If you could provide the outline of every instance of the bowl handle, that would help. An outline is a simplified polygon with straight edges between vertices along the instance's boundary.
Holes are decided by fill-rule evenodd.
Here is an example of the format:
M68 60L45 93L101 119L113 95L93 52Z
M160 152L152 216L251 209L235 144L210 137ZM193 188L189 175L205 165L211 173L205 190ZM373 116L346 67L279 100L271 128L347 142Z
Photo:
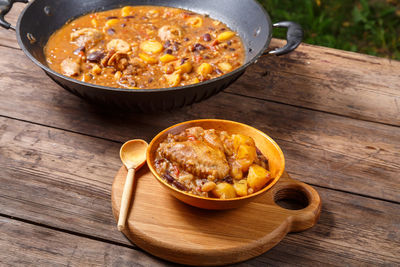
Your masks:
M10 11L12 7L15 2L28 3L28 0L0 0L0 26L6 29L11 29L15 31L15 27L13 26L5 20L5 15Z
M289 53L295 50L301 43L303 39L304 33L304 32L301 26L297 23L289 21L282 21L284 22L280 22L273 24L273 27L286 28L288 28L287 35L287 43L284 47L278 48L274 50L266 52L262 55L266 55L270 54L279 56L282 55Z

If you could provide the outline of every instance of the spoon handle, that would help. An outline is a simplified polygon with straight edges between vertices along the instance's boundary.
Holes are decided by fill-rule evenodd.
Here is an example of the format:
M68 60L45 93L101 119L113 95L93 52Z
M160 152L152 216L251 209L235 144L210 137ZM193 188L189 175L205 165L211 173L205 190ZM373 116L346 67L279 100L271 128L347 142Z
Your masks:
M135 174L135 170L136 169L132 168L128 170L128 172L124 187L121 201L121 205L118 222L118 230L121 231L125 229L125 225L128 212L133 189L134 178Z

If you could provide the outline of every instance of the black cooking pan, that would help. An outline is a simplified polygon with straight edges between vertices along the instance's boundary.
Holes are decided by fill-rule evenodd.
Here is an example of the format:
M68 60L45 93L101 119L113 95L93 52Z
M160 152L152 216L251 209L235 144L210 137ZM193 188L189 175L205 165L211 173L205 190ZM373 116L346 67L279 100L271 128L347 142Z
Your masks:
M15 29L19 45L27 56L40 67L54 80L63 87L73 93L92 102L145 111L163 110L185 106L205 99L224 89L241 76L249 65L254 63L261 55L266 54L282 55L293 51L301 43L303 35L302 29L297 23L284 21L272 25L270 18L261 5L254 0L36 0L28 4L21 14L15 28L5 21L4 17L12 7L14 2L29 2L26 0L0 0L0 25L7 29ZM78 81L55 72L47 66L43 49L52 33L61 27L68 21L81 15L95 11L102 11L121 7L126 5L154 5L175 7L190 10L197 13L206 14L215 19L222 21L239 34L243 41L247 52L245 63L242 67L221 77L198 84L172 88L135 90L114 88L95 85ZM272 27L283 27L288 28L287 39L287 45L281 48L272 51L266 52L272 37Z

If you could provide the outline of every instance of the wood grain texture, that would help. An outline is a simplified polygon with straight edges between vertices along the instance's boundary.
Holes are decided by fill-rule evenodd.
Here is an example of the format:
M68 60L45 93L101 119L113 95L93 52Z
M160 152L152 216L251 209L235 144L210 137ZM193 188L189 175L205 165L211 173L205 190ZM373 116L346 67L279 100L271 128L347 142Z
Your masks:
M318 193L310 187L304 184L293 180L285 173L275 186L253 201L237 209L220 211L203 210L187 205L173 197L165 188L161 188L146 165L137 175L134 198L131 202L127 223L127 228L123 231L126 236L141 248L156 256L176 263L192 265L210 266L231 264L247 260L265 253L283 239L288 232L304 230L314 226L320 216L321 203ZM291 190L309 196L310 202L307 208L300 210L285 210L274 203L278 193L284 190ZM122 167L116 175L112 188L112 201L113 213L117 222L120 209L123 189L127 172L126 168Z
M174 124L192 119L211 118L227 119L245 123L260 129L275 139L283 149L286 157L288 172L302 178L305 182L309 183L389 200L400 202L399 176L400 168L398 160L400 156L400 128L376 123L367 122L265 101L222 93L204 102L178 110L157 114L130 114L125 112L113 111L91 105L70 94L54 83L19 51L0 47L0 64L2 68L0 72L0 115L29 121L54 127L123 142L133 138L140 138L149 141L160 131ZM13 65L7 63L14 61Z
M1 45L14 48L19 49L15 32L11 30L7 30L1 27L0 28L0 45ZM15 3L13 7L10 11L6 16L6 19L11 25L16 26L18 19L19 15L22 11L26 5L27 4L19 3Z
M354 118L400 126L400 70L400 61L386 59L344 51L305 44L302 44L295 52L281 57L271 56L264 57L248 69L245 75L229 88L226 91L231 93L255 97L261 99L270 100L288 104L342 115ZM14 32L0 29L0 45L18 48ZM25 5L17 3L6 18L15 26L18 17ZM285 40L273 39L270 48L284 46Z
M286 157L287 170L296 179L316 185L324 204L319 222L314 228L302 233L290 234L279 244L266 253L237 266L258 266L262 265L283 266L360 266L400 266L399 204L400 200L399 176L400 140L400 125L399 62L321 47L301 45L296 52L279 58L265 57L248 69L247 73L226 91L204 102L179 110L154 115L128 114L90 105L69 94L55 84L20 51L13 32L0 29L0 152L0 213L71 232L78 236L15 221L0 221L0 261L13 266L35 262L61 265L71 259L71 265L106 264L119 265L165 265L162 261L152 259L140 252L129 249L134 246L117 231L110 204L112 178L121 164L117 155L122 142L136 137L150 141L155 134L173 124L187 120L202 118L217 118L234 120L255 126L275 139L283 149ZM14 25L24 4L17 4L6 18ZM281 46L283 41L273 39L271 47ZM114 242L115 246L91 238ZM77 251L65 244L77 244ZM88 242L81 235L89 236Z
M73 235L22 222L0 217L0 232L2 233L0 239L0 265L5 266L76 266L172 266L172 265L133 249Z
M269 56L261 58L257 64L251 66L243 77L226 90L227 92L264 99L325 112L343 115L348 117L400 126L400 61L386 59L339 50L303 44L292 53L281 57ZM285 45L283 40L273 40L271 47Z
M121 164L118 158L118 152L121 144L78 134L9 119L1 118L0 129L0 184L0 209L3 214L70 231L129 245L131 244L117 231L115 221L112 215L110 200L111 185L114 176ZM327 189L317 188L323 202L321 217L317 225L304 233L291 234L269 252L246 263L242 266L256 266L261 264L284 265L356 265L360 264L373 266L400 263L398 258L400 245L400 235L397 224L400 220L399 205ZM294 175L294 178L304 181L303 177ZM315 257L316 251L320 257Z

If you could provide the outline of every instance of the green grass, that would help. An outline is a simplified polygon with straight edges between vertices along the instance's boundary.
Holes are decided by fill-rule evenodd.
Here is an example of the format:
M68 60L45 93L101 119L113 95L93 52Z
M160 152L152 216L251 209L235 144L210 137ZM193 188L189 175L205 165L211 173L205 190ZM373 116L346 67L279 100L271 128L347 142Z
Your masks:
M304 42L306 43L346 50L400 60L400 0L258 0L266 9L270 15L273 22L288 20L295 21L302 25L305 31L305 35ZM274 29L274 37L285 39L286 35L284 30L278 29Z

